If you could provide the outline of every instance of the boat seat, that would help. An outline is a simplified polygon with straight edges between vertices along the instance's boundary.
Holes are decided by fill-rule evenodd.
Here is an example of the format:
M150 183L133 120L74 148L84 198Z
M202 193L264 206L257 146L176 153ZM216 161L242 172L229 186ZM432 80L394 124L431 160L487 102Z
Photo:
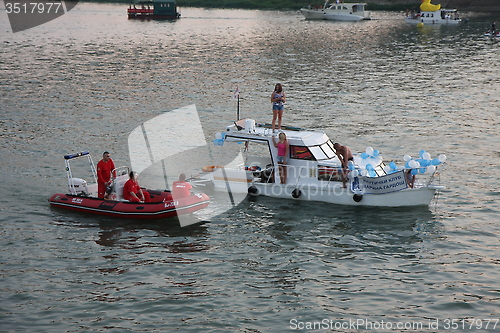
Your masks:
M116 178L115 183L115 188L116 200L123 200L123 193L124 185L128 179L128 176L124 177L120 176Z

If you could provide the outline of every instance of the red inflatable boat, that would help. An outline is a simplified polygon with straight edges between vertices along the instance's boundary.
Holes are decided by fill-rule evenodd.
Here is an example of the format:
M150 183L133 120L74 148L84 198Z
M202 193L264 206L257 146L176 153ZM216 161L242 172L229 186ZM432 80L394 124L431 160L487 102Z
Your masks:
M130 202L123 199L123 186L128 179L129 167L121 167L114 170L116 176L113 182L112 190L108 192L108 199L102 199L97 197L97 180L95 167L89 152L85 151L78 153L65 155L66 170L68 178L68 194L58 193L53 195L49 200L50 204L55 207L59 207L76 211L126 218L143 219L158 219L171 217L183 214L189 214L209 206L209 197L203 193L193 193L186 197L178 198L173 198L170 191L147 190L151 198L151 202L144 203ZM73 178L69 161L83 156L87 157L92 173L94 177L95 183L89 184L83 179L79 178Z
M106 200L93 197L85 197L78 195L56 193L48 200L52 206L64 208L82 212L88 212L103 215L141 219L158 219L171 217L182 214L189 214L208 206L209 202L209 198L205 193L194 194L174 201L169 191L161 191L148 190L151 196L151 202L147 203L136 203L113 200Z

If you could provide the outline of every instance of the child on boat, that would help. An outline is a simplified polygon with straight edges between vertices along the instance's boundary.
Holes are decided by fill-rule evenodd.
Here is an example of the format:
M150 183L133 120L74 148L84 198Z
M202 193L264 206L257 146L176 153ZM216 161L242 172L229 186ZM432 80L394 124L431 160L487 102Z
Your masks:
M278 151L278 159L280 178L281 184L286 184L287 172L286 164L287 162L287 158L289 154L289 146L287 138L285 133L281 132L280 134L279 132L279 139L278 143L273 135L272 139L274 144Z

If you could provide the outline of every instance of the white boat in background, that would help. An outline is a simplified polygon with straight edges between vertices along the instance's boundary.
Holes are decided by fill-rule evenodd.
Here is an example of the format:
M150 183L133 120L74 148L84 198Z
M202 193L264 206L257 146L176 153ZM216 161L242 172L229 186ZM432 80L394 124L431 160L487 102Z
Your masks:
M260 195L298 200L327 202L335 204L388 207L429 205L438 190L444 188L439 183L439 175L445 164L446 157L441 154L439 158L431 159L429 153L421 151L420 158L414 159L407 155L384 162L380 152L369 147L363 153L355 154L347 177L343 176L341 163L335 152L334 144L323 131L287 127L283 131L287 137L289 145L289 153L286 166L286 180L283 185L280 180L283 166L277 163L278 153L273 141L277 134L272 132L269 125L256 125L253 119L245 119L228 126L224 132L217 134L214 143L222 149L230 149L227 145L239 146L239 158L224 166L213 166L205 167L200 175L192 179L193 186L210 187L227 193ZM398 167L395 163L405 163Z
M440 9L433 12L423 12L412 14L404 18L406 23L415 24L423 23L424 24L459 24L464 21L459 17L459 12L455 9Z
M348 21L370 20L370 13L365 10L366 3L347 3L339 2L328 4L328 0L327 0L323 6L317 5L311 5L305 8L301 8L300 10L306 19L315 20L325 20Z
M441 8L440 4L435 5L431 4L431 0L422 0L422 4L420 6L420 12L408 11L405 18L405 23L416 24L458 24L463 22L459 15L458 11L455 9L447 9Z

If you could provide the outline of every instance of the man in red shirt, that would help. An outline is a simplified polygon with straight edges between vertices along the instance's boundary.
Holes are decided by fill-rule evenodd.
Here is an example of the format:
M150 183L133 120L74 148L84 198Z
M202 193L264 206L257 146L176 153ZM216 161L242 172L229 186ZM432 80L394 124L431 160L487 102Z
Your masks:
M189 183L185 182L186 177L184 173L183 173L179 175L179 180L173 182L172 193L174 200L190 196L192 187Z
M124 184L123 193L123 198L131 202L150 202L150 194L146 190L142 190L137 180L138 174L132 170L129 175L129 180Z
M106 190L107 186L112 184L112 179L116 178L116 174L114 162L110 157L110 153L106 151L103 154L103 158L98 162L97 167L98 196L98 198L103 198L107 197Z

